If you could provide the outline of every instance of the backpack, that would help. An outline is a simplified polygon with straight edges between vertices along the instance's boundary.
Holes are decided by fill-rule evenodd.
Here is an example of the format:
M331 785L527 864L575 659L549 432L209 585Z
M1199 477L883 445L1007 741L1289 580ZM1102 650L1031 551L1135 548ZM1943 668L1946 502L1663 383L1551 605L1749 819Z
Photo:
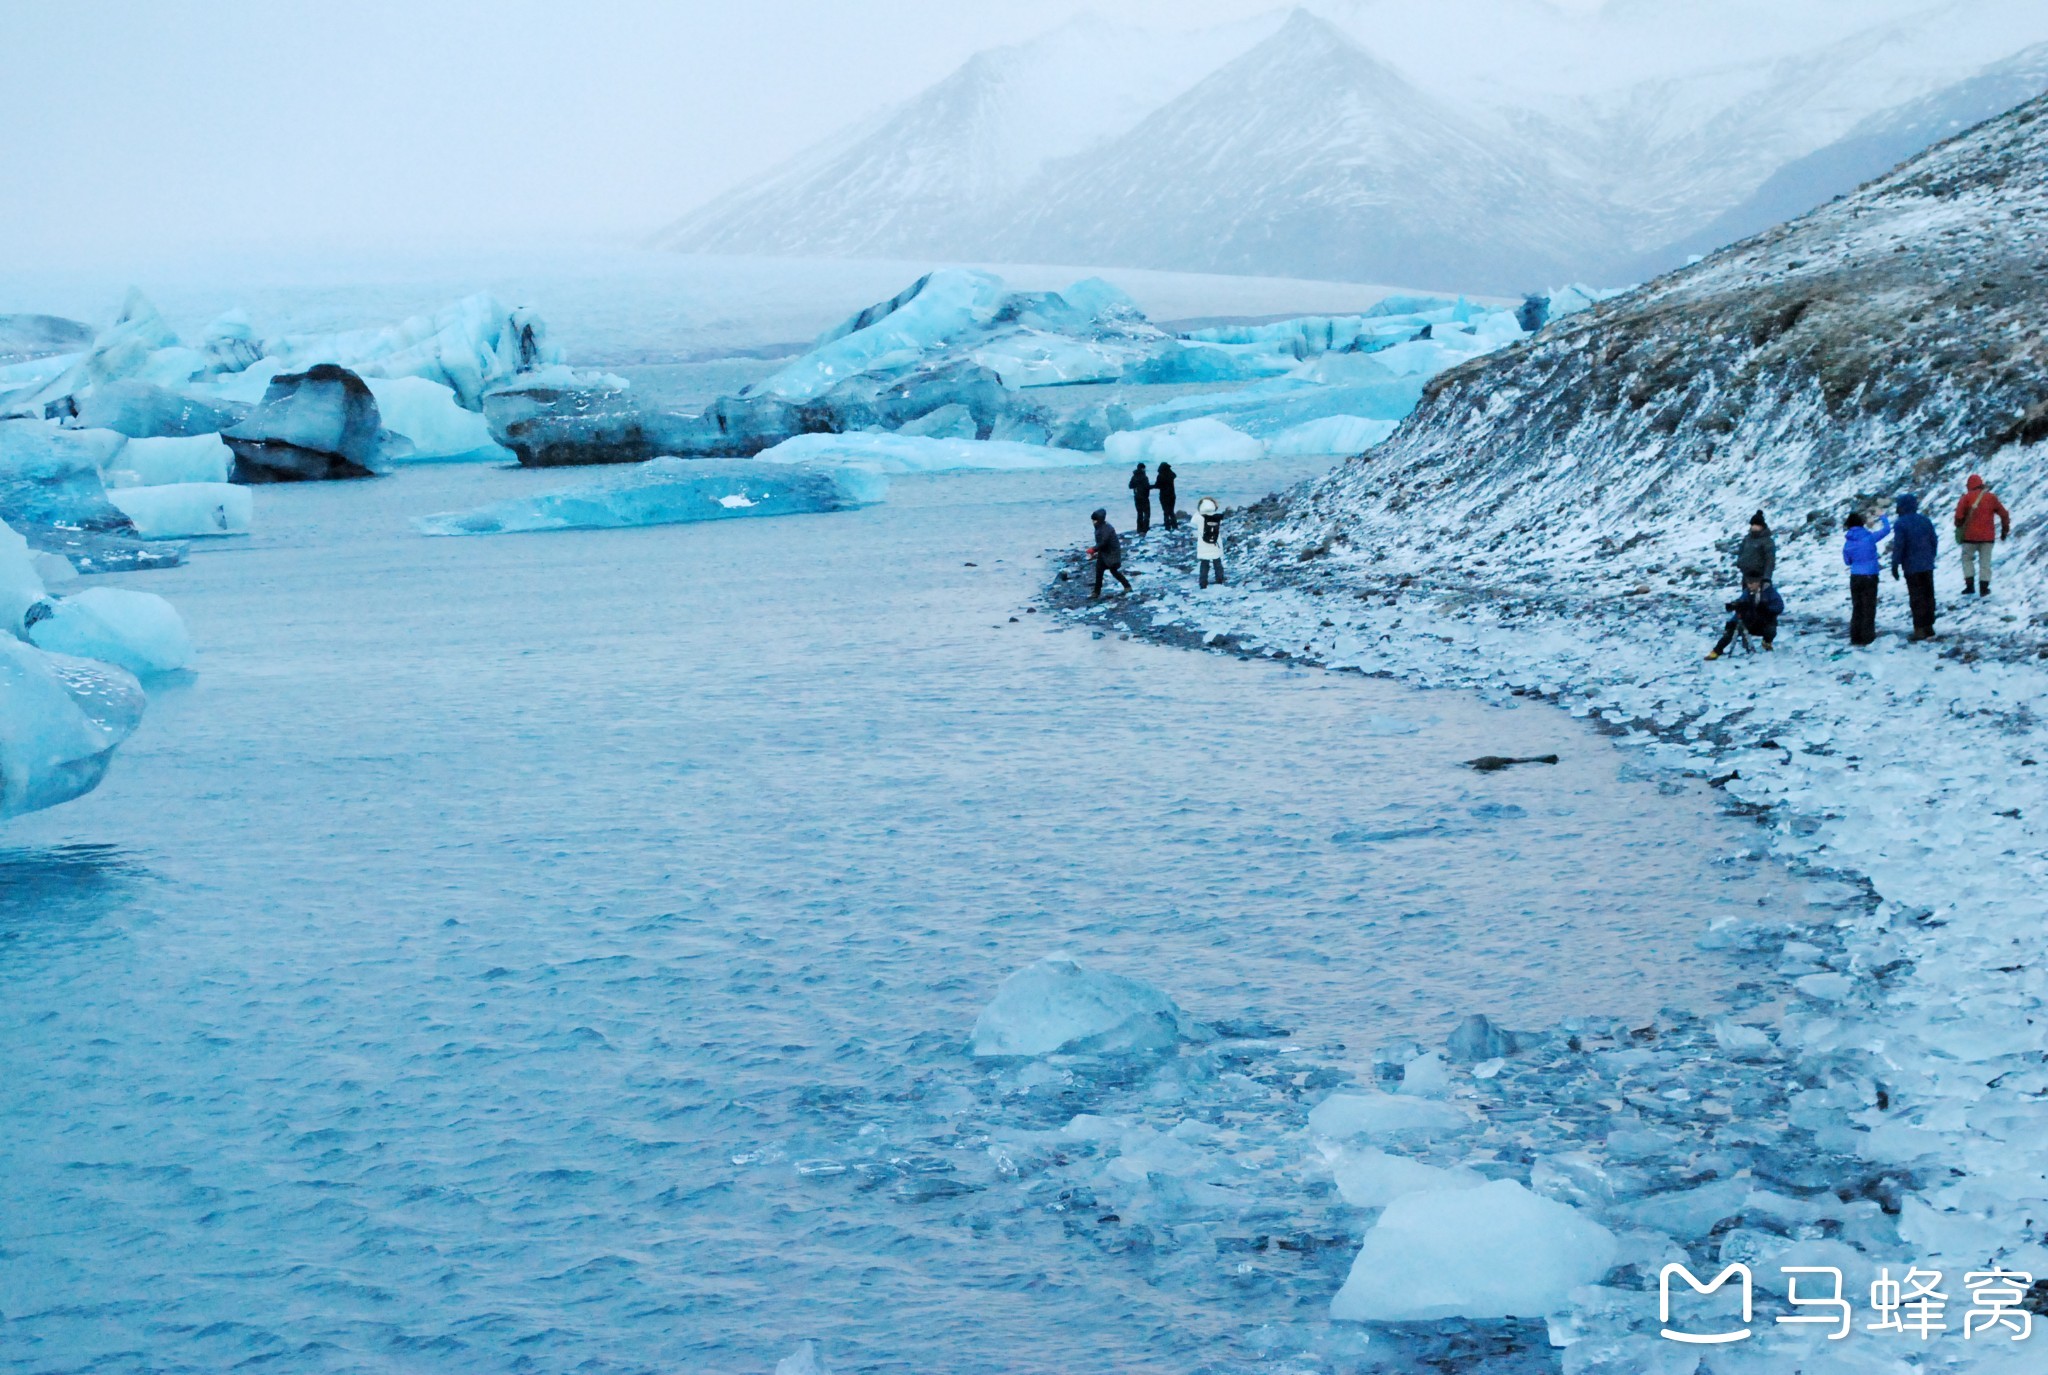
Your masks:
M1205 543L1213 545L1220 545L1221 514L1209 514L1202 517L1201 539Z

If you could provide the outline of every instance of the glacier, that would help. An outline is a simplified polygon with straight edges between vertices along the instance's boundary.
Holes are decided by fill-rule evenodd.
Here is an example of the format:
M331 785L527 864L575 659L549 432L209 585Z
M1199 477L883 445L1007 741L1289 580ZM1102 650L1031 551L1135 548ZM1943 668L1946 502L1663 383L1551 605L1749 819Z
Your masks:
M846 510L881 501L886 496L886 478L858 468L788 464L771 468L664 457L633 466L603 482L505 501L471 511L441 513L416 519L415 526L428 535L471 535L650 526L748 517L823 513Z
M253 497L247 485L207 481L110 488L107 499L127 516L144 539L185 539L250 533L253 523Z

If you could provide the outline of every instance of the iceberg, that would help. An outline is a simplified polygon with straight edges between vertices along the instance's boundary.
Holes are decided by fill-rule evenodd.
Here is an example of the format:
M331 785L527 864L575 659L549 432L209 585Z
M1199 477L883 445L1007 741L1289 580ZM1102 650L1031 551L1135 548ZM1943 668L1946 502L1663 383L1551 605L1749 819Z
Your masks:
M861 373L915 364L946 340L993 320L1002 296L1002 281L990 273L957 269L943 269L926 275L882 307L870 308L822 338L818 346L749 391L792 402L813 401L841 381Z
M136 679L119 668L49 654L17 640L0 635L0 819L71 801L99 785L115 750L138 726L146 703Z
M188 634L176 610L159 595L109 588L92 588L69 597L50 597L24 536L0 523L0 630L43 651L113 664L132 673L159 673L186 667L192 653Z
M383 426L411 444L410 462L509 461L514 455L493 440L488 423L480 412L463 408L453 390L440 383L412 376L389 378L370 376L363 378L377 404Z
M28 641L48 652L113 664L139 676L166 673L188 667L193 649L183 620L167 600L154 594L114 588L97 587L47 602L48 613L28 626Z
M1217 419L1202 417L1149 428L1116 433L1108 436L1104 447L1109 460L1118 463L1153 463L1164 461L1178 464L1251 461L1266 457L1266 445Z
M467 512L440 513L415 520L423 534L447 536L636 527L745 517L820 513L851 509L883 500L887 479L860 469L780 465L766 469L754 463L725 463L665 457L643 463L606 482L502 502Z
M1572 1289L1598 1282L1614 1264L1619 1242L1605 1227L1568 1205L1538 1196L1514 1181L1498 1180L1475 1187L1405 1194L1392 1200L1366 1235L1344 1285L1330 1303L1332 1318L1357 1321L1417 1322L1448 1318L1540 1318L1567 1308Z
M1209 1040L1208 1030L1190 1018L1156 987L1126 977L1085 970L1068 955L1056 952L1007 977L976 1021L970 1042L974 1056L1039 1056L1062 1052L1080 1054L1126 1054L1165 1051L1185 1041Z
M262 482L361 478L387 470L395 459L409 455L410 445L383 428L376 400L362 378L345 368L322 362L301 373L274 376L257 411L222 435L235 454L235 481Z
M523 466L538 467L641 463L662 455L711 453L723 457L744 457L776 441L770 438L754 444L737 437L723 447L704 443L707 424L703 419L641 408L625 379L558 366L532 371L493 388L483 397L483 411L492 441L510 451ZM723 424L712 432L725 439Z
M20 419L0 421L0 519L25 535L36 549L66 555L81 572L102 572L176 565L183 557L177 546L143 544L131 519L109 501L100 471L129 441L110 431L64 429L49 421Z
M882 473L905 474L981 469L1007 470L1099 465L1107 461L1103 454L1041 445L1000 441L927 437L875 432L844 434L807 434L788 439L757 456L757 463L805 463L831 461L853 463Z
M131 438L102 461L102 476L108 489L228 482L235 456L218 434L203 434L187 438Z
M108 499L132 521L141 535L149 539L182 539L250 533L253 517L253 497L248 487L224 482L193 482L162 485L119 488L108 491Z

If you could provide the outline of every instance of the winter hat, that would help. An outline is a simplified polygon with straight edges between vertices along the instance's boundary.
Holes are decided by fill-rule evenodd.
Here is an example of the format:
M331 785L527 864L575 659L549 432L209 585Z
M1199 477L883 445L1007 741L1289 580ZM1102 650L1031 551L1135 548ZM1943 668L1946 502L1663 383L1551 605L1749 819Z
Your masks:
M1203 514L1212 514L1218 509L1218 503L1214 498L1204 496L1198 503L1197 510Z
M1749 522L1750 525L1763 528L1768 532L1768 527L1763 510L1759 509L1751 515Z
M1091 520L1099 522L1106 519L1106 510L1102 508L1098 508L1091 513Z

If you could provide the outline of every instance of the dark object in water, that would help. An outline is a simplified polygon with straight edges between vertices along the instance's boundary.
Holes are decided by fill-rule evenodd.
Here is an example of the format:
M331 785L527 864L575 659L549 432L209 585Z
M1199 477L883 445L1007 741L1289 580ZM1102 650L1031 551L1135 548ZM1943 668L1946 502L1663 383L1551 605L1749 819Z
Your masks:
M1529 757L1507 757L1491 755L1482 756L1466 762L1466 766L1482 772L1498 771L1514 765L1527 764L1543 764L1554 765L1559 762L1559 756L1554 754Z

